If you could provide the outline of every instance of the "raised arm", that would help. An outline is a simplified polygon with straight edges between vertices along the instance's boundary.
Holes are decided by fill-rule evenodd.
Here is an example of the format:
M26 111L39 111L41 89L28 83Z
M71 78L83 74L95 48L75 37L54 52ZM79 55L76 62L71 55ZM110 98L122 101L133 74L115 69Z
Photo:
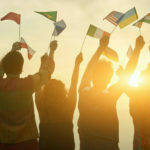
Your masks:
M129 97L133 92L134 90L135 92L135 88L129 86L128 83L131 76L134 72L138 63L138 61L140 54L141 50L143 47L145 43L143 38L144 37L140 36L138 37L137 37L134 50L130 59L127 64L125 69L124 69L121 67L119 68L117 72L116 72L119 78L119 82L118 82L111 87L110 90L115 95L119 98L122 93L125 92Z
M142 36L138 36L140 37L137 37L135 47L131 57L127 64L126 68L125 69L125 73L129 75L130 76L131 76L133 72L134 72L136 67L138 63L139 57L141 50L144 46L145 44L144 40Z
M89 62L82 78L80 86L80 90L85 87L88 86L90 86L92 78L92 73L95 65L98 61L103 52L108 45L109 43L109 37L105 37L107 36L103 37L100 41L100 44L97 50Z
M72 75L71 84L69 91L68 97L70 101L71 100L74 105L73 106L75 107L77 96L77 85L79 77L79 71L80 65L83 60L82 53L80 53L76 58L74 70Z
M50 45L50 52L49 56L54 59L54 53L56 50L58 45L56 40L55 40L51 42Z
M132 74L133 74L135 70L138 63L139 58L140 54L141 51L145 44L144 39L142 36L138 36L140 37L137 37L135 47L131 57L127 64L124 72L125 76L124 79L125 77L125 82L123 82L124 87L124 91L130 98L133 94L134 92L135 94L135 90L136 92L138 88L134 87L131 87L128 83Z
M52 74L54 71L55 66L54 59L54 53L57 48L57 41L52 41L50 44L50 53L48 57L48 55L44 55L41 59L41 66L39 72L42 72L43 68L44 69L44 71L46 66L50 68L49 69L47 67L46 71L47 69L50 71L48 71L49 73L47 74L46 72L46 74L43 72L42 82L41 83L39 74L36 74L34 78L35 78L36 86L37 87L35 96L37 108L38 108L38 111L40 111L41 105L42 101L41 103L41 98L43 91L43 89L42 88L38 88L42 85L46 84L46 83L50 78ZM46 75L48 75L48 76L47 78ZM47 61L49 62L46 62Z

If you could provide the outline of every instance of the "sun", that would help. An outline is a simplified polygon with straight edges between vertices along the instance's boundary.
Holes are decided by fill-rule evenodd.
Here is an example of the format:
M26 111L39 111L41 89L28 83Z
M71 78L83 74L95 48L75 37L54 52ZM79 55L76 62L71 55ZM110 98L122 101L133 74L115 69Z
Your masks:
M131 77L129 81L129 85L132 86L137 87L139 83L139 76L140 72L136 71L135 71L133 75Z

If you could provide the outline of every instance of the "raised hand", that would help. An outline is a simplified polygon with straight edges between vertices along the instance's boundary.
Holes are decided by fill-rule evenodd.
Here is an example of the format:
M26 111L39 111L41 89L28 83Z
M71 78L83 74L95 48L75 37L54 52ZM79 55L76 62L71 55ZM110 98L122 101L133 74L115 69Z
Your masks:
M55 40L51 42L50 45L50 49L51 51L55 51L57 49L58 43L57 45L57 40Z
M145 43L143 36L139 35L141 36L137 37L136 41L135 48L140 49L142 49L144 47Z
M83 57L82 53L79 53L76 58L75 64L79 64L83 61Z
M41 58L41 65L40 69L42 69L46 70L51 74L54 72L55 64L53 59L51 58L46 54L44 54Z
M100 47L106 48L108 46L109 42L109 37L107 36L105 36L101 38L99 43L100 45Z
M21 49L21 43L19 42L14 42L16 43L13 43L11 52L12 51L22 50Z

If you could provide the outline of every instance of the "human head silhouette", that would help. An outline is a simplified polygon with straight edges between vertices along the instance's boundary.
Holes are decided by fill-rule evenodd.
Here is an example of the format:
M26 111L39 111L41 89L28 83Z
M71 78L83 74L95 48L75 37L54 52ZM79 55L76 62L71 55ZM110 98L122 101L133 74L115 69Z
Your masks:
M22 53L20 53L16 51L12 51L14 52L10 52L6 54L2 60L2 65L4 72L8 75L20 75L22 71L24 60L21 54Z
M45 84L44 90L44 94L43 92L44 96L44 99L47 99L54 102L55 103L56 101L59 102L62 100L64 100L66 98L67 92L65 88L65 86L63 82L59 80L54 79L50 79L46 85Z
M110 81L113 75L113 70L111 62L109 62L104 59L100 60L99 60L97 64L95 66L93 72L93 78L92 76L93 86L95 87L102 90L106 88Z

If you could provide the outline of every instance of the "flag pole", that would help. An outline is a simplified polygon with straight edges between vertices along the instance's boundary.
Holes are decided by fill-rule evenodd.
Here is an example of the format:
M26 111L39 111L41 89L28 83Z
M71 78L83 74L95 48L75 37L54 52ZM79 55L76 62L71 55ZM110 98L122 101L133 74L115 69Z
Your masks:
M21 39L21 16L20 14L20 18L19 31L19 42Z
M116 25L110 34L111 36L112 34L112 33L116 30L117 26Z
M21 25L19 25L19 42L21 39Z
M82 52L83 48L87 35L86 33L86 37L85 35L81 48L81 51L79 52Z

